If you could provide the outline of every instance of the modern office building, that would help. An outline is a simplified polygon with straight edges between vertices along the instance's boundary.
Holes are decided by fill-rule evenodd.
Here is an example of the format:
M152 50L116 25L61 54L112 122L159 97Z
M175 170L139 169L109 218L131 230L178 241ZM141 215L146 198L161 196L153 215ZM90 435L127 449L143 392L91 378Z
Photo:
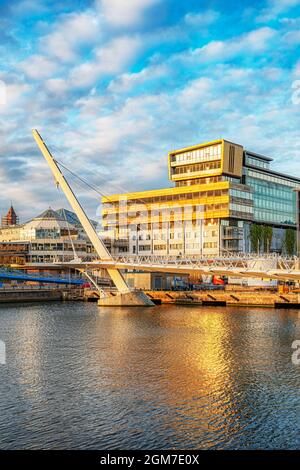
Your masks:
M212 256L230 252L270 251L292 253L295 249L296 215L296 196L294 189L300 187L300 179L274 171L271 167L272 159L244 149L241 145L221 139L170 152L168 156L169 179L175 186L170 188L114 195L102 198L102 230L101 235L110 251L115 255L128 254L151 255L197 255Z

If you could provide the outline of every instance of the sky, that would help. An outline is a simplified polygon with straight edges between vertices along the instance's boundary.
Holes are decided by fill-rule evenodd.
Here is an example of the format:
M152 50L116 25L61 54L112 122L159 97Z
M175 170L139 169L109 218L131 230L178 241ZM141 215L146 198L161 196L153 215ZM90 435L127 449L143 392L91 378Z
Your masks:
M37 128L55 157L105 194L169 187L167 164L167 151L207 141L222 138L242 144L246 149L274 157L274 169L300 176L300 0L226 0L86 0L76 1L0 0L0 213L5 213L12 201L22 221L32 217L49 207L68 207L63 194L55 188L52 176L31 135L31 128ZM91 218L99 217L99 195L65 173Z

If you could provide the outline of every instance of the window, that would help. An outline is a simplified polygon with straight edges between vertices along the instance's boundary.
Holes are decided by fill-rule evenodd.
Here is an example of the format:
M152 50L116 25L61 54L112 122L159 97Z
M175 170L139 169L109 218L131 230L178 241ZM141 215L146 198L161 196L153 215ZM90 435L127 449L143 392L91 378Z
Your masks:
M229 150L229 160L228 169L230 173L234 173L235 161L235 147L232 145L230 145Z
M139 247L139 251L149 251L151 250L151 246L149 245L140 245Z

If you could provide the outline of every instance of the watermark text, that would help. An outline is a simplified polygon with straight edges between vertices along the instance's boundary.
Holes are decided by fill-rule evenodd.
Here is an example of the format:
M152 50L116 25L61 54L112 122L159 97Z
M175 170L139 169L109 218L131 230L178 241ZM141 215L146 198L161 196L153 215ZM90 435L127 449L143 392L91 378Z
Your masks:
M292 344L292 349L295 350L292 355L292 363L295 365L300 365L300 340L295 340Z
M6 346L4 342L0 340L0 365L5 365L6 363Z

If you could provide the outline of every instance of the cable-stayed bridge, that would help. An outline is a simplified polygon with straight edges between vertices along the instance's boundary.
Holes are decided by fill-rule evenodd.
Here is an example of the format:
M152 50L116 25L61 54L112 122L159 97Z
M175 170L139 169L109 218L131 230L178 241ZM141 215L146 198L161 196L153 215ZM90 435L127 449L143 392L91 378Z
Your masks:
M122 270L133 270L178 273L196 273L200 275L224 275L234 277L248 277L264 279L289 280L300 280L299 258L285 258L281 256L265 255L250 255L246 254L216 257L211 259L207 258L165 257L149 257L145 256L113 257L100 238L74 193L57 162L50 152L37 130L33 130L33 136L53 174L56 186L61 188L78 218L99 257L99 261L91 263L75 260L71 263L62 264L62 266L71 266L87 274L88 270L100 268L106 269L117 290L118 294L112 299L105 296L105 292L101 291L100 305L114 306L149 306L153 304L144 293L132 290L127 284L122 274Z
M199 256L191 257L182 257L170 256L166 257L152 256L124 256L98 260L93 262L87 262L78 259L68 263L52 264L29 264L33 267L40 267L41 265L47 268L55 266L60 267L71 267L83 271L95 271L99 269L134 270L150 272L163 272L179 274L195 274L205 276L213 275L240 278L249 278L270 279L284 281L300 281L299 259L296 257L286 257L275 254L255 255L257 254L231 254L212 258Z

